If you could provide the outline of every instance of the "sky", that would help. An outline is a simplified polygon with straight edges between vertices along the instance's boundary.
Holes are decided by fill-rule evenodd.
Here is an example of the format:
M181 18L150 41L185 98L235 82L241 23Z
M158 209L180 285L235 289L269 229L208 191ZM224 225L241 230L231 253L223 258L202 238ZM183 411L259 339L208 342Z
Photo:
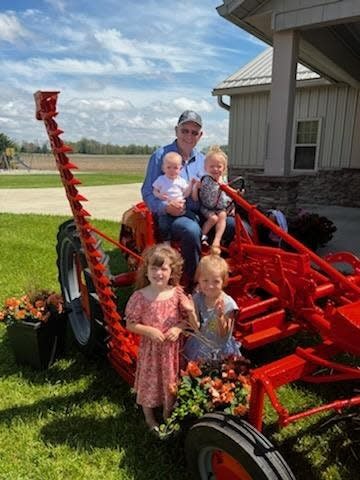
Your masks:
M33 93L38 90L60 90L57 122L64 131L63 140L76 141L83 137L95 139L101 143L155 145L170 143L174 138L174 127L181 112L187 109L195 110L203 117L204 133L200 146L228 143L228 112L220 107L211 92L219 83L251 60L266 48L265 44L226 20L217 13L216 7L222 4L222 0L96 0L0 0L0 131L16 141L33 141L41 144L47 140L44 125L35 119Z

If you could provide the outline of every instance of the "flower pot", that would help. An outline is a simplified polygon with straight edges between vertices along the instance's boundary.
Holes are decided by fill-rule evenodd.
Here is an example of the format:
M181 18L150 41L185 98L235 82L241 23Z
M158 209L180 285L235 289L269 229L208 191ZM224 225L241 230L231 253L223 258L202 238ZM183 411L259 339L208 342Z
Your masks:
M64 351L66 325L66 317L61 314L50 316L48 323L40 322L32 322L18 321L7 326L7 332L15 357L17 363L31 366L37 369L47 369Z

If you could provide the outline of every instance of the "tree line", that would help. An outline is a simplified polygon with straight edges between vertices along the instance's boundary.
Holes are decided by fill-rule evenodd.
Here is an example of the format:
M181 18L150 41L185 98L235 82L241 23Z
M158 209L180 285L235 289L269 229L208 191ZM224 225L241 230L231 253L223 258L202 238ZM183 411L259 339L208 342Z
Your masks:
M108 143L104 144L93 139L89 139L85 137L75 142L65 142L72 147L74 153L84 154L119 155L129 155L133 154L142 155L150 155L159 146L141 145L132 144L128 145L116 145ZM0 155L4 152L7 147L14 147L17 153L50 153L50 147L48 142L45 142L40 145L38 142L30 142L24 141L20 144L14 141L4 134L0 132ZM220 147L227 153L228 148L225 144ZM206 147L203 151L208 151Z
M150 155L158 146L129 144L131 145L116 145L108 143L104 144L93 139L83 138L75 142L65 142L72 147L74 153L87 154L98 154L109 155L113 154L122 155L138 154L139 155ZM0 132L0 154L4 152L9 147L13 147L19 153L50 153L50 147L48 141L41 144L37 142L30 142L24 141L20 144L14 141L4 134Z

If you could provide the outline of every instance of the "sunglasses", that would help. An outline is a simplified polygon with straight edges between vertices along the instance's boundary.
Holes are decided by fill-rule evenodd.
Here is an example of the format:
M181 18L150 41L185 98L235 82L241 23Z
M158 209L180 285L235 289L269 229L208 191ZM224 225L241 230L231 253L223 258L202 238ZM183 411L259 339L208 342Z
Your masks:
M190 130L186 128L180 128L180 130L183 135L187 135L190 134L195 137L196 135L197 137L200 133L200 131Z

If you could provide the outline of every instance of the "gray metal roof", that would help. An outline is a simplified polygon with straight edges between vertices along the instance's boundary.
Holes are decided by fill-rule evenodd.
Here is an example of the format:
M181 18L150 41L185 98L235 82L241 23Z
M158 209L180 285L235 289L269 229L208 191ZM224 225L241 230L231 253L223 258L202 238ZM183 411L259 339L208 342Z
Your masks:
M250 87L264 85L271 85L272 67L272 62L273 48L269 47L263 52L250 62L216 86L214 90L235 89L233 88ZM318 79L321 77L317 74L299 63L297 65L297 73L296 77L297 81L301 81Z

